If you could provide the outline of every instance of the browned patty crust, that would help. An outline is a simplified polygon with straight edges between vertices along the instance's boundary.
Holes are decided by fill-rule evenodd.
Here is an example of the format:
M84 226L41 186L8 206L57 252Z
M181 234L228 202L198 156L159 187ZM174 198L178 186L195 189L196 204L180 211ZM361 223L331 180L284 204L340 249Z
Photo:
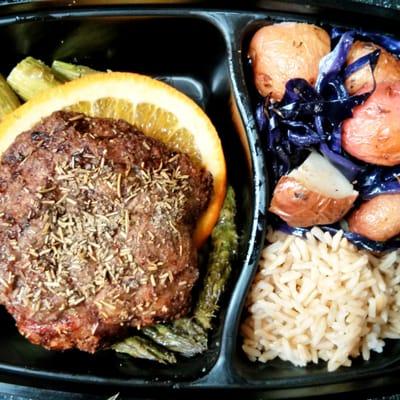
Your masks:
M139 327L180 317L189 310L191 290L198 276L197 253L191 238L196 220L208 204L212 188L212 176L194 163L186 155L169 150L165 145L144 135L124 121L86 117L77 113L56 112L28 131L20 135L1 158L0 173L0 301L15 318L19 331L32 342L48 348L61 350L75 348L91 352L124 334L129 326Z

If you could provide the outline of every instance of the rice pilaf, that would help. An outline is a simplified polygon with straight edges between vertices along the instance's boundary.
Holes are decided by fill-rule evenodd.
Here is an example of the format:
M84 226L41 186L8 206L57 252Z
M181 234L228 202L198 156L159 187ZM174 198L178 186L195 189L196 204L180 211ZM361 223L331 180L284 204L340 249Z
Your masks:
M400 282L400 251L396 250L382 256L376 256L366 251L358 249L345 238L342 231L337 232L334 236L314 226L304 239L276 231L269 230L267 237L268 245L263 251L258 271L247 299L247 316L241 327L241 332L244 337L243 349L250 360L264 362L277 358L291 362L297 366L304 366L310 362L317 363L320 359L326 361L328 370L333 371L342 366L350 366L353 358L360 355L368 361L371 351L382 352L385 338L400 338L400 292L398 283Z

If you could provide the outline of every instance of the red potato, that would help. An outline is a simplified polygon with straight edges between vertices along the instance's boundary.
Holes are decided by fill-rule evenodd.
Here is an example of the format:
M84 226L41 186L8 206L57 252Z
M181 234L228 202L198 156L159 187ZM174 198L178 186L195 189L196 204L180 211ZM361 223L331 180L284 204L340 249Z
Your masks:
M378 84L375 91L368 99L365 103L357 107L353 111L353 117L344 121L342 128L342 147L350 154L356 158L369 163L385 166L392 166L400 164L400 82L394 83L382 83Z
M381 47L371 42L366 42L356 41L352 46L347 57L347 66L363 56L368 54L379 48L381 51L377 64L374 70L374 75L376 83L387 82L392 82L400 81L400 60ZM373 83L370 67L366 65L351 75L345 82L346 88L350 94L366 92L372 89Z
M257 89L262 96L269 96L278 101L283 97L287 81L294 78L303 78L314 86L318 73L319 63L322 57L329 53L330 49L330 38L326 31L316 26L310 24L289 22L266 26L258 30L251 40L248 54L252 62L255 84Z
M269 211L277 215L291 226L304 227L333 223L338 221L348 212L358 195L353 186L338 170L323 157L316 152L312 152L300 167L292 171L286 176L281 177L274 191Z
M369 239L376 241L385 241L400 234L400 194L383 194L363 203L357 210L353 212L348 221L350 231L357 233Z

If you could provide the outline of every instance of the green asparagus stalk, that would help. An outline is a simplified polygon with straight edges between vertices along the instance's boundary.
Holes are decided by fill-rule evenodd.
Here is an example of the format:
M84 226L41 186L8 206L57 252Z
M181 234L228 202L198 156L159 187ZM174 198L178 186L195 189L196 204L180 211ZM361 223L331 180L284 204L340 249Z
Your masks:
M147 336L160 345L170 350L180 354L186 357L191 357L197 354L201 353L207 349L207 336L204 330L202 330L194 321L185 318L185 319L175 321L174 323L166 325L162 324L159 324L142 329L142 332Z
M174 329L179 332L183 332L188 335L192 337L199 343L203 343L204 348L204 340L207 347L207 338L204 329L199 325L191 318L181 318L173 322Z
M3 76L0 73L0 121L6 115L14 110L19 107L20 103L17 97L10 87L7 83Z
M238 247L238 238L234 219L236 211L235 195L233 189L229 186L224 205L221 211L218 223L213 230L211 238L212 246L212 250L209 257L207 272L204 281L204 286L200 294L198 303L195 309L194 318L201 327L206 330L211 329L211 322L218 308L218 302L224 290L231 271L231 264L232 260L236 255Z
M51 68L53 72L58 79L63 82L74 80L90 74L99 72L89 67L81 65L77 65L56 60L52 64Z
M172 364L176 363L176 359L174 354L160 347L149 339L138 336L134 336L126 339L125 340L114 345L111 347L116 351L121 353L125 353L135 358L145 359L149 360L156 361L163 364Z
M40 93L54 87L59 85L61 82L57 80L51 69L41 61L33 58L34 57L27 57L14 67L14 68L8 76L7 81L14 91L24 100L28 100Z

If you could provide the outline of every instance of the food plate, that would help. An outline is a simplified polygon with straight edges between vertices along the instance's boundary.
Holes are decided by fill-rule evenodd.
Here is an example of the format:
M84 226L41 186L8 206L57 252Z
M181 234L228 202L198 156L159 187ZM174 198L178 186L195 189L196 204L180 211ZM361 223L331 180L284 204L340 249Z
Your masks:
M94 68L139 72L160 78L179 88L195 100L208 114L221 136L228 166L228 179L237 192L239 211L237 220L240 236L240 252L233 268L233 273L205 353L192 359L179 358L177 365L167 367L144 361L139 361L108 351L103 351L90 355L75 351L61 353L51 352L30 344L18 334L12 319L1 308L0 315L0 369L11 383L15 376L35 377L35 382L60 382L87 385L99 384L121 389L130 387L155 388L219 388L284 389L326 384L351 383L358 379L372 379L392 372L400 367L400 342L388 341L382 354L374 355L369 362L355 361L352 367L327 374L325 364L299 369L279 360L262 365L249 362L241 350L241 340L238 331L246 294L256 270L265 235L268 191L265 160L262 150L262 140L258 134L253 116L251 76L247 70L246 53L250 38L259 27L274 21L287 20L317 22L322 18L317 9L309 9L318 16L289 14L276 11L244 12L173 8L93 7L66 8L58 7L0 16L0 38L3 55L0 72L6 73L24 56L31 55L48 62L55 58L88 65ZM323 23L351 26L350 21L354 14L348 13L345 17L339 13L332 12L328 20L324 18ZM394 31L389 12L386 18L375 19L370 29ZM339 390L338 386L330 386L329 391Z

